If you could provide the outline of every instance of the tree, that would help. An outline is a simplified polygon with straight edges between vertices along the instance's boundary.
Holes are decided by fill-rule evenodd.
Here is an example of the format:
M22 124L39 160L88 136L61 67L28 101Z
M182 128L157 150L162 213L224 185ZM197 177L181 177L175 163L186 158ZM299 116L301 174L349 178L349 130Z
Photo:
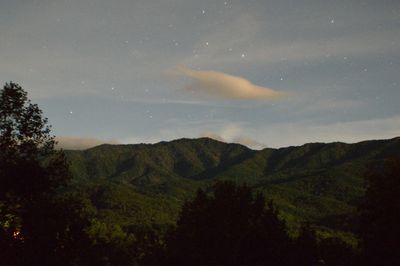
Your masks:
M56 153L54 149L54 136L50 136L50 128L47 124L47 119L42 117L42 112L36 104L32 104L27 98L27 94L21 87L14 83L8 83L4 87L0 95L0 162L1 180L0 200L11 200L20 205L21 201L32 200L40 194L53 191L57 187L63 182L67 180L67 166L63 160L62 153ZM44 168L41 159L53 157Z
M361 212L361 237L363 241L364 252L366 259L366 263L372 265L400 265L400 258L399 245L400 237L399 214L398 214L400 203L400 158L390 158L385 161L383 165L377 165L373 168L371 168L367 176L367 188L364 200L360 208Z
M312 266L318 264L317 247L317 240L315 231L308 222L306 222L301 224L299 235L295 242L294 248L296 252L295 252L293 257L295 260L296 264L301 265L305 265Z
M278 216L278 212L271 202L267 207L265 204L265 200L262 194L253 195L253 191L248 186L237 186L230 182L217 182L213 188L213 196L209 196L202 190L198 190L197 194L193 200L185 203L175 229L167 241L167 250L170 265L287 265L290 239L287 233L285 224Z
M332 266L346 266L359 265L357 260L358 258L352 247L341 239L336 237L331 237L320 240L318 247L319 255L320 260L323 261L323 265Z
M78 203L74 204L67 197L57 198L57 191L67 184L69 179L68 166L63 152L54 149L55 142L54 137L50 133L50 127L47 123L47 119L42 117L42 112L36 104L32 104L27 97L27 93L17 84L11 82L6 84L0 92L0 238L0 259L3 264L43 265L46 260L51 265L57 261L61 262L66 257L67 243L72 236L74 231L80 230L84 223L85 219L82 215L76 213L81 205ZM69 205L64 205L67 200Z

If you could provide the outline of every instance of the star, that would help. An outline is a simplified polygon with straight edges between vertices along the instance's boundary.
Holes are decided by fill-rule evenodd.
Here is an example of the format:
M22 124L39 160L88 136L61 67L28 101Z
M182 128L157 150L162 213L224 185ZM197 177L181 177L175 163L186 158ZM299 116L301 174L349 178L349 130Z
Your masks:
M148 115L148 116L150 119L153 118L153 117L150 110L146 110L146 112Z
M245 58L246 56L245 52L244 54L243 52L241 55L241 58Z
M74 113L71 111L68 113L71 115Z
M225 1L224 4L227 8L231 8L231 6L230 6L228 1Z
M204 10L202 10L202 14L205 14L207 12Z
M332 18L330 21L331 24L334 24L335 22L336 21Z

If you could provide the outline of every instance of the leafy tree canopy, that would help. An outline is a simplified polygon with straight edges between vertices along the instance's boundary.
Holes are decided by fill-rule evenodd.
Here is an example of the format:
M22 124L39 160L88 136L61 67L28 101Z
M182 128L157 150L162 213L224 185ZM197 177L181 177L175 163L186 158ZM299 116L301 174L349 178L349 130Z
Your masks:
M372 265L400 265L399 241L400 237L399 217L400 195L400 158L395 157L386 159L384 164L376 165L372 168L367 176L367 189L364 202L361 207L361 236L363 241L367 262Z
M18 264L43 265L44 260L50 263L61 262L68 257L66 253L68 244L73 237L74 231L80 231L85 218L78 213L81 206L79 202L73 202L67 197L57 199L56 192L69 181L68 167L63 153L54 149L55 142L54 137L50 133L50 128L47 124L47 119L42 117L42 112L36 104L32 104L27 97L27 93L17 84L11 82L6 84L0 92L0 230L1 237L0 248L0 258L3 264Z
M285 224L278 216L278 212L272 203L265 205L265 200L262 194L253 195L252 190L246 186L238 186L230 182L217 182L214 186L214 196L209 196L202 190L198 190L197 194L193 200L185 203L175 229L170 236L168 247L171 264L180 265L285 265L290 243Z

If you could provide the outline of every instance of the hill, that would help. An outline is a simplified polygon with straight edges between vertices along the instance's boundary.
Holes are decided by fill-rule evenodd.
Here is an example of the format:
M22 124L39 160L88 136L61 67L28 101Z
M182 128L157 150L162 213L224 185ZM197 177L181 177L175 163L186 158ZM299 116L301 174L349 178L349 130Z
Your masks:
M344 237L351 235L356 217L356 206L364 192L363 178L370 164L379 163L389 156L400 156L400 138L366 141L354 144L337 143L311 143L300 146L275 149L266 148L257 152L239 144L229 144L206 138L198 139L182 139L154 144L120 145L102 145L83 151L66 151L74 181L74 186L88 202L102 220L119 224L123 227L136 226L151 226L161 227L174 223L184 200L192 196L195 190L200 187L207 187L217 180L232 180L239 183L245 183L265 193L266 197L274 200L281 210L282 215L293 228L301 221L307 220L319 226L324 234L340 234Z

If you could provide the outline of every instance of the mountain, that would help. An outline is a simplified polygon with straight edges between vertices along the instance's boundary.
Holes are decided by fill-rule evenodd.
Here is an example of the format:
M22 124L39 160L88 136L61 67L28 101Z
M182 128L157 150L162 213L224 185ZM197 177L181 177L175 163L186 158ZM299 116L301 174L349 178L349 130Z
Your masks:
M154 226L161 227L174 223L184 200L192 196L198 187L208 188L215 180L232 180L238 183L245 183L265 194L268 199L273 199L280 209L282 215L293 228L301 221L310 221L319 226L321 234L333 234L351 238L357 215L357 205L364 192L364 181L363 176L367 173L369 165L380 163L386 158L392 156L400 156L400 138L366 141L354 144L347 144L338 142L326 144L322 143L311 143L300 146L275 149L268 148L257 151L238 144L229 144L207 138L182 139L154 144L120 145L102 145L83 151L66 151L73 177L74 186L93 208L100 219L125 226Z

